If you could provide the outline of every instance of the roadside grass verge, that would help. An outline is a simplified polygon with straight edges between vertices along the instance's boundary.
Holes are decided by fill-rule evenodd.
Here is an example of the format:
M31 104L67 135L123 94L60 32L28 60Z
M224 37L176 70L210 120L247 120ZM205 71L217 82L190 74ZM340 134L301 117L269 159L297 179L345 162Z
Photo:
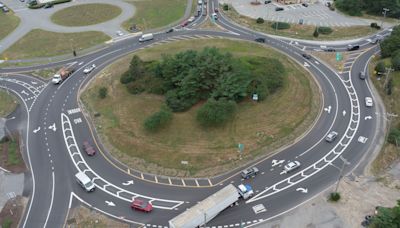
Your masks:
M93 3L95 4L86 4L74 6L69 7L56 12L51 17L52 22L64 26L85 26L97 24L110 20L116 17L122 13L122 9L118 7L113 5L107 4Z
M2 53L3 58L5 57L9 59L26 59L38 57L48 57L62 55L70 53L72 54L72 50L76 50L78 52L82 50L105 42L111 38L102 32L91 31L76 33L60 33L50 32L38 29L34 29Z
M159 109L164 102L164 97L151 94L131 95L119 81L120 75L127 70L132 54L117 61L101 72L86 90L82 94L81 99L93 118L97 131L106 147L111 151L113 155L129 166L143 171L174 176L203 176L214 175L235 167L254 158L270 154L273 150L293 141L297 137L305 132L314 121L319 111L320 99L316 85L309 77L307 71L284 55L262 45L250 42L215 39L202 40L198 39L169 43L140 51L136 53L142 60L147 61L159 59L163 53L172 54L190 49L199 50L208 46L218 47L223 51L230 51L235 57L248 56L256 56L276 58L283 63L288 73L282 89L262 102L256 103L249 99L241 102L234 120L221 128L205 130L198 125L195 118L198 105L183 113L174 113L171 123L158 133L147 133L142 127L143 120ZM107 87L109 94L105 99L98 98L98 91L101 86ZM237 149L237 143L242 143L246 146L243 155L243 160L239 160ZM181 161L188 161L189 165L182 165ZM99 113L101 117L94 117L94 113Z
M380 96L384 102L386 109L387 113L394 113L400 116L400 99L399 101L400 93L400 72L393 72L390 74L393 81L393 87L391 95L387 95L384 88L384 84L385 78L383 77L380 79L376 76L373 74L374 70L377 60L373 60L369 67L370 75L374 75L371 78L375 86L378 91ZM389 168L392 163L400 159L400 147L396 148L393 144L390 144L386 142L386 143L382 150L372 164L372 171L375 175L379 175L388 168ZM400 127L400 117L392 118L391 127ZM390 63L390 59L384 59L385 63Z
M136 27L142 31L162 27L174 22L180 19L184 14L187 4L187 0L129 0L124 0L131 4L136 8L135 15L131 18L121 24L125 30L130 31L129 28L135 23Z
M13 96L9 94L5 91L4 90L0 90L0 117L7 117L5 116L9 114L16 108L17 102L17 101L14 96Z
M4 38L14 30L17 28L20 22L20 19L12 13L11 12L7 13L2 13L1 11L0 16L0 40L2 40Z
M363 37L369 34L376 32L377 30L368 26L362 26L340 27L331 27L334 31L329 35L324 35L320 33L318 38L313 37L313 33L316 27L310 25L290 24L291 27L289 29L279 30L275 30L270 26L275 22L266 21L262 24L257 24L255 19L240 15L231 5L228 11L219 10L226 16L237 23L249 28L252 29L269 34L294 38L312 40L330 40L347 39L354 38Z

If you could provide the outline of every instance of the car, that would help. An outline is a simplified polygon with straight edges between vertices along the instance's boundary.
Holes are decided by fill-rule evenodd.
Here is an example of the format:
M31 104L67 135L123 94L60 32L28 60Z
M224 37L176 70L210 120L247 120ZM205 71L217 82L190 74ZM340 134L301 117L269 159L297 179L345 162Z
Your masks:
M265 43L265 38L256 38L255 41L261 43Z
M219 11L218 7L217 9L216 7L214 10L215 13L218 13Z
M369 40L370 43L372 44L376 44L380 42L381 42L382 38L382 36L378 35L376 35L378 36L374 38Z
M322 51L329 52L336 52L336 50L334 48L326 47L322 49L324 50Z
M304 22L304 20L303 19L299 19L299 22L298 22L301 26Z
M252 167L247 169L246 169L241 172L241 174L242 178L247 179L253 177L255 177L259 172L258 168L256 167Z
M181 25L181 27L184 27L188 25L190 23L188 21L184 21Z
M52 3L46 3L44 6L45 10L47 8L52 8L54 4Z
M272 0L265 0L264 3L265 4L273 3L272 2Z
M83 143L83 147L82 145L84 151L85 151L87 155L92 156L94 156L96 154L96 150L93 147L88 141L84 141Z
M5 6L1 1L0 4L0 8L3 8Z
M142 211L147 213L152 211L153 209L153 207L151 203L147 201L138 199L134 199L131 204L131 208L137 210Z
M302 3L302 6L307 7L308 7L308 4L306 3Z
M365 103L366 107L372 107L373 105L373 101L371 97L365 97Z
M290 162L284 166L284 169L287 173L292 171L300 167L300 162L296 161L291 161L293 162Z
M218 20L218 16L215 12L214 14L213 12L212 17L214 20Z
M338 133L334 131L332 131L326 136L325 140L328 142L333 142L336 138L338 135Z
M202 5L204 3L202 2L204 1L200 0L198 1L198 5Z
M188 19L188 23L192 23L195 19L195 17L193 16Z
M83 71L83 73L88 74L93 71L96 67L96 65L94 64L91 65L86 67L85 68Z
M359 49L361 47L358 45L353 45L355 46L351 45L348 45L347 50L350 51L354 51Z
M275 11L283 11L285 9L282 7L277 7L276 6Z
M123 36L125 34L121 31L116 31L116 35L119 36Z
M170 29L166 31L166 33L170 33L174 31L173 27L172 29L171 27Z
M366 76L365 72L364 71L360 71L362 72L359 72L359 78L363 80L365 80Z
M311 59L312 57L310 54L304 53L303 52L302 57L304 57L306 59Z
M8 7L4 6L2 9L3 12L6 13L10 11Z

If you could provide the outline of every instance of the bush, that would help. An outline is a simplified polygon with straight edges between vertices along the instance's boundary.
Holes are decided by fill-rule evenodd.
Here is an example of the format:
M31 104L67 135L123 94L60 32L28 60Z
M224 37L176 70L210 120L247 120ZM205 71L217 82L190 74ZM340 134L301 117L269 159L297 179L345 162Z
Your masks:
M341 193L336 192L332 192L331 194L330 192L329 200L333 202L335 202L339 201L341 197L340 194Z
M313 35L316 39L319 35L318 28L319 27L315 28L314 33L313 31Z
M328 35L332 33L334 31L329 27L319 27L318 30L319 33L324 35Z
M360 0L336 0L335 2L335 6L340 10L350 15L351 16L362 16L362 8L361 6L362 4Z
M99 96L102 100L103 99L107 97L107 94L108 92L106 87L100 87L99 90Z
M133 79L133 78L129 71L127 71L123 73L120 78L120 82L123 84L126 84L134 80Z
M375 22L374 22L370 24L370 27L375 28L379 30L381 27Z
M171 110L165 107L162 107L160 111L155 113L149 117L145 120L144 125L145 130L149 131L150 132L154 132L158 131L167 125L172 119L172 114Z
M282 30L287 29L291 28L290 27L290 24L285 22L276 22L272 23L271 27L274 29Z
M400 69L400 51L396 51L392 56L391 61L392 65L394 69L394 70L399 71Z
M400 146L400 129L396 128L394 128L390 130L388 137L388 142L397 146Z
M134 94L139 94L145 91L145 89L141 84L133 82L126 84L129 93Z
M385 67L386 67L384 62L383 61L379 61L375 67L375 72L376 70L377 74L384 74L386 70Z
M256 19L256 23L259 24L260 24L264 23L264 19L260 17Z
M224 5L223 3L223 10L225 11L229 10L229 5L225 3Z
M196 120L204 127L215 127L224 125L228 120L232 118L235 112L236 108L236 103L232 101L223 100L223 99L219 100L209 99L197 112Z
M4 219L2 223L2 226L0 227L5 228L11 228L11 226L13 222L10 218L8 218L8 217Z

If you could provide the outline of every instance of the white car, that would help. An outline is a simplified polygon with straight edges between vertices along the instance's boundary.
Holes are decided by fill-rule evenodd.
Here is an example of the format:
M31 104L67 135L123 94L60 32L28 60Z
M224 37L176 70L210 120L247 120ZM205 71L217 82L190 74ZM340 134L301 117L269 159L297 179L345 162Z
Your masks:
M372 107L373 105L373 101L371 97L365 97L365 105L368 107Z
M284 169L286 172L287 173L296 169L300 167L300 162L296 161L292 161L294 162L289 162L288 164L284 166Z
M123 36L125 34L121 31L117 31L116 34L119 36Z
M96 67L96 65L94 64L91 65L86 67L85 68L83 71L83 73L88 74L93 71Z
M338 135L338 133L334 131L330 132L326 137L325 140L328 142L333 142Z

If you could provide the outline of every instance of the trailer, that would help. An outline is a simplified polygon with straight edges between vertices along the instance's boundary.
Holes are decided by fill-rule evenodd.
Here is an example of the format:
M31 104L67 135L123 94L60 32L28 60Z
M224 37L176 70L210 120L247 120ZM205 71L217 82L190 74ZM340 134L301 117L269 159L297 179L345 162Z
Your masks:
M73 66L71 65L67 67L63 67L53 76L52 81L53 84L59 84L71 75L75 70Z
M192 228L197 227L203 225L211 220L228 207L232 205L238 201L242 194L240 194L240 190L233 185L229 184L217 192L180 214L169 221L169 228Z

